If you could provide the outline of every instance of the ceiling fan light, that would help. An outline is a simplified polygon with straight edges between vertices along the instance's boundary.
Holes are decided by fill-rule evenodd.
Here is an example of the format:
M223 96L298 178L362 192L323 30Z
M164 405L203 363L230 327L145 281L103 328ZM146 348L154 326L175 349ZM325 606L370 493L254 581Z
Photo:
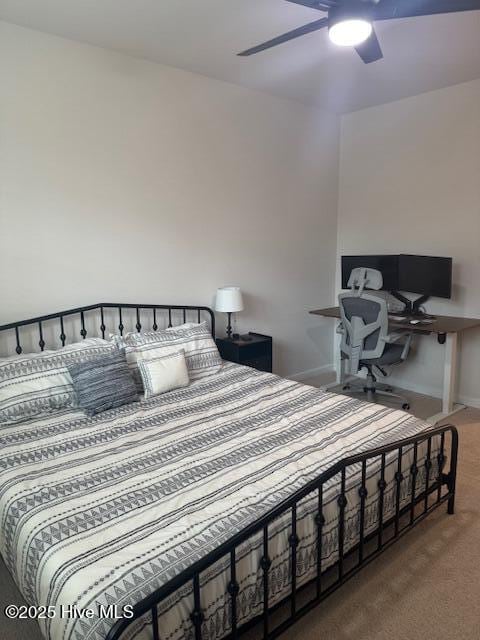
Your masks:
M360 18L361 19L345 19L330 25L329 28L329 37L334 44L341 46L357 46L369 38L372 32L372 24L368 20Z

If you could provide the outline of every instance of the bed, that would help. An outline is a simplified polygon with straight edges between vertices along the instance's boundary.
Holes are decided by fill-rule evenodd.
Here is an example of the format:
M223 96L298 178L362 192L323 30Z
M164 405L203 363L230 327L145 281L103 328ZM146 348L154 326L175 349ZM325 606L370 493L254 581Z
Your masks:
M72 408L0 430L0 552L26 601L46 614L36 616L47 640L134 639L230 638L260 622L263 637L275 637L445 501L453 514L458 436L453 426L432 427L406 413L327 392L238 365L225 362L220 371L177 390L89 418ZM13 331L17 353L22 350L20 327L37 326L43 350L47 323L60 322L64 345L66 317L79 316L81 338L89 334L87 312L99 315L102 336L106 331L105 310L119 310L119 332L123 332L125 309L134 311L135 331L142 331L141 313L152 312L154 329L158 313L165 312L169 326L176 311L184 321L188 313L209 315L214 333L213 312L203 307L104 304L90 306L0 327L0 331ZM91 617L76 612L93 611Z

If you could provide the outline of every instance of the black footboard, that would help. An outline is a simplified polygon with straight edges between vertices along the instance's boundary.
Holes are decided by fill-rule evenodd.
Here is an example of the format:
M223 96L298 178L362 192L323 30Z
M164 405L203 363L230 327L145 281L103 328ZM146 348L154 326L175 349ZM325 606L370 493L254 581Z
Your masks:
M283 632L298 619L327 597L440 505L447 502L449 515L454 513L455 488L458 445L458 434L455 427L448 425L429 430L412 437L346 458L333 466L264 516L236 535L136 605L133 618L119 620L108 633L107 640L118 640L127 627L140 617L150 612L154 640L163 638L158 618L158 604L188 583L192 584L194 605L191 614L196 640L204 638L204 615L201 608L201 574L225 556L230 557L230 577L227 590L230 598L229 632L226 637L233 638L256 623L263 623L263 638L274 638ZM237 612L238 587L236 551L241 544L256 534L263 536L263 553L260 564L263 575L263 612L253 620L239 624ZM286 512L291 519L289 540L290 548L290 595L273 605L269 601L269 572L271 565L269 554L269 525ZM319 506L314 519L317 530L315 577L305 584L297 585L297 547L299 540L297 533L297 510L300 502L313 494ZM339 478L337 501L338 510L337 557L335 563L327 568L322 565L322 528L325 523L323 508L324 487L334 476ZM346 516L348 480L354 470L359 480L355 487L359 496L358 540L353 547L346 544ZM367 485L373 477L367 478L367 471L375 466L374 480L378 491L378 521L373 531L366 526ZM384 502L387 488L393 501L388 516L384 522ZM386 469L394 456L395 473L392 477L386 478ZM282 607L281 622L275 625L276 611Z

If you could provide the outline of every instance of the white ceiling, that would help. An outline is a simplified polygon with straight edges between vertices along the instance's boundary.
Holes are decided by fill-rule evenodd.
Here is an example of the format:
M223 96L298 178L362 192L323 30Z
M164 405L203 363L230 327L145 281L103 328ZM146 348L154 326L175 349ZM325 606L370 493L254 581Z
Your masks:
M329 42L326 31L317 32L251 57L239 58L237 52L313 20L322 17L322 13L281 0L0 0L0 18L17 24L130 54L339 112L350 111L474 79L480 78L480 11L376 23L385 59L366 66L353 51L337 47Z

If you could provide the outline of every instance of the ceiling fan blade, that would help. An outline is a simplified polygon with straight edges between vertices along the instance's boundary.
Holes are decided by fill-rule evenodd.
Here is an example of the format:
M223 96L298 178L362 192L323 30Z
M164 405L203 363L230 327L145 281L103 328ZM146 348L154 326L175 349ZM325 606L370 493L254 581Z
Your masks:
M286 0L292 3L301 5L309 8L316 9L322 11L327 11L333 6L338 4L338 0Z
M374 8L374 20L384 20L401 18L422 16L467 11L480 10L480 0L381 0Z
M383 58L383 55L378 39L374 30L372 30L372 34L370 36L366 41L355 47L355 49L365 64L368 64L374 62Z
M319 30L328 25L328 19L325 18L320 19L288 32L270 40L251 48L237 54L239 56L248 56L265 50L312 32Z

